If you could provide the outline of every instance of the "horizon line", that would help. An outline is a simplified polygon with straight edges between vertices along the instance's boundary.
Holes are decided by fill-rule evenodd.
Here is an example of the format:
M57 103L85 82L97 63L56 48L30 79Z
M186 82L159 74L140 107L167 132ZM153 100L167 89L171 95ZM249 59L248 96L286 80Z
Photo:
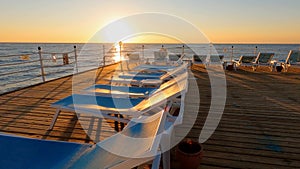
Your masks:
M260 44L265 45L263 44L270 45L300 45L300 42L262 42L211 42L207 43L199 42L181 43L176 43L172 42L166 43L156 42L158 43L152 42L148 42L144 43L140 42L123 42L123 44L215 44L219 45L226 44L240 44L251 45ZM20 44L24 43L23 44L44 44L88 44L86 43L95 44L113 44L118 42L15 42L9 41L7 42L0 42L0 44L9 43Z

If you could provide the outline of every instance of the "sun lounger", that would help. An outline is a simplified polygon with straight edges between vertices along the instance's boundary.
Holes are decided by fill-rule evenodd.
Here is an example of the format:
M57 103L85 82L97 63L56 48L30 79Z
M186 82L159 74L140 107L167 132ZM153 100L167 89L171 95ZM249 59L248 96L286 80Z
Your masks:
M131 168L152 160L159 156L152 168L158 168L160 159L159 147L161 138L160 134L163 130L164 124L166 118L166 114L163 110L151 116L142 116L131 121L128 124L122 131L98 143L92 149L76 159L71 163L67 165L67 168L81 169L82 168L115 168L113 169Z
M86 144L68 143L70 142L55 141L43 140L27 138L15 136L10 135L0 134L0 168L7 169L23 169L21 168L36 169L47 168L60 169L64 168L63 166L67 163L74 157L81 155L86 151L90 149L92 145Z
M206 63L206 67L208 68L212 68L219 67L223 69L224 69L224 63L223 58L224 60L224 55L212 55L208 56L208 61Z
M182 65L178 66L169 66L163 65L165 66L159 65L141 65L134 69L134 71L136 71L147 72L147 71L159 73L164 72L163 74L143 75L143 73L139 74L140 73L134 74L130 74L127 72L118 74L117 76L114 76L110 79L111 83L132 85L135 86L150 86L157 87L159 86L166 81L167 81L179 74L180 74L186 71L188 63L183 63Z
M127 56L129 61L132 62L140 62L140 57L138 53L128 53Z
M100 169L107 168L114 169L131 168L153 160L152 169L159 169L161 153L158 146L168 147L162 144L168 144L166 141L162 142L160 141L166 137L166 133L164 130L169 129L174 121L167 120L167 111L162 110L150 116L142 116L129 122L124 130L94 145L88 144L81 144L68 142L43 140L0 134L0 160L1 168L18 169L23 168L38 169L42 168L67 169ZM168 164L170 161L163 161L163 164ZM168 122L168 126L166 126L165 122Z
M253 61L254 63L257 56L252 55L254 56L246 55L242 55L236 63L237 67L243 66L247 67L247 66L251 67L250 66L252 67L253 65Z
M182 63L183 61L184 56L185 58L185 54L176 54L172 53L168 55L168 59L169 65L177 65Z
M206 62L206 57L208 56L204 55L193 55L193 59L192 63L195 64L205 64Z
M161 144L161 133L163 132L166 118L167 111L162 110L150 116L142 116L136 119L134 119L120 132L94 145L73 143L67 142L33 139L8 135L0 134L0 160L1 168L18 169L23 168L38 169L42 168L65 169L105 169L103 168L115 169L132 168L147 162L154 160L152 167L154 169L158 169L160 162L160 154L159 147Z
M94 85L85 89L84 88L84 93L88 93L101 96L99 95L110 97L133 97L150 97L148 96L152 94L158 89L156 88L150 88L140 87L122 86L116 86L106 85L96 84L98 85Z
M168 52L163 50L159 50L161 51L154 51L154 60L157 64L158 61L158 63L163 62L161 63L167 62L167 60Z
M124 79L128 79L139 80L150 79L154 79L158 80L163 76L159 74L150 75L136 74L137 75L129 74L122 74L118 76L119 78Z
M253 63L253 67L252 65L253 71L254 71L258 70L256 69L262 66L265 67L267 67L271 70L269 71L273 71L273 64L271 63L273 56L274 58L274 53L259 53L256 58L254 62Z
M139 53L128 53L127 55L128 59L126 61L128 71L129 70L131 70L131 66L133 65L136 66L140 64L141 63L141 59L140 58Z
M148 73L157 72L161 72L165 73L172 70L176 68L176 66L168 65L156 65L146 64L142 64L144 65L140 65L132 69L135 71L144 72L150 72Z
M142 70L138 71L134 70L136 71L129 71L124 73L124 74L128 73L126 74L135 75L151 75L160 76L166 73L166 71L158 71L152 70L154 71Z
M169 61L173 62L177 62L181 57L183 55L179 54L172 54L174 53L168 55Z
M119 114L131 117L137 117L157 106L166 103L167 100L180 95L182 91L186 90L187 86L186 82L187 74L183 74L173 79L168 83L169 85L162 88L157 89L157 91L148 98L124 98L116 97L96 96L80 94L74 94L58 101L52 104L51 106L57 109L49 128L51 131L61 111L67 111L85 114L90 114L101 117L110 119L124 123L126 123L129 121L126 119L113 117L109 114Z
M287 72L290 67L299 68L300 68L300 51L298 50L291 50L288 55L283 65L284 71Z
M209 64L219 64L223 62L224 56L225 55L211 55L209 58Z

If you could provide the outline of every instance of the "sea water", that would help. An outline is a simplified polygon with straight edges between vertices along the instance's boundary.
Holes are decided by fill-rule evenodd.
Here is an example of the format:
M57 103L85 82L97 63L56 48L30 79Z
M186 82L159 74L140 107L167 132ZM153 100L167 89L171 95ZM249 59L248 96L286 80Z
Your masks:
M46 76L46 80L50 80L65 76L70 75L76 72L80 72L96 68L103 65L103 56L107 55L118 56L120 53L119 45L109 44L96 44L98 43L90 44L56 43L0 43L0 94L3 93L42 82L41 69L39 60L38 47L41 47L44 69ZM124 56L129 53L138 53L142 59L153 58L153 51L160 49L162 46L167 49L170 53L176 53L180 54L184 52L187 58L191 58L195 54L203 54L207 55L212 54L219 54L224 55L226 60L233 59L237 59L242 55L257 55L258 52L270 52L275 53L274 59L279 60L286 58L290 50L299 50L300 45L296 44L139 44L123 43L121 49L121 55ZM78 65L75 69L75 64L63 64L62 54L67 53L70 61L74 63L75 54L74 51L74 46L76 46ZM24 56L28 56L29 57L24 59ZM18 64L23 62L27 64ZM53 60L54 56L57 60Z

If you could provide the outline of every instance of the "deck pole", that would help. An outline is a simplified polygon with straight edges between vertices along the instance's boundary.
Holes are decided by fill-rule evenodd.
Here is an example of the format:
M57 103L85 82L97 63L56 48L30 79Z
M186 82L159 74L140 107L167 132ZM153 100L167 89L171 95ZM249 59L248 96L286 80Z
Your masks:
M119 50L120 58L121 70L123 73L122 59L122 44L123 44L121 40L119 43Z
M76 71L78 74L78 61L77 48L75 44L74 47L75 61Z
M105 66L105 47L104 43L102 47L103 53L103 66Z
M42 54L41 47L38 47L39 59L40 60L41 74L43 82L45 82L45 76L44 67L42 59Z
M212 43L210 41L209 46L209 58L212 54Z
M232 46L231 59L231 66L233 62L234 47L234 46Z
M257 48L259 47L256 46L254 51L254 55L257 55Z
M142 45L142 48L143 60L145 59L144 52L144 45ZM300 49L300 48L299 47L299 49Z

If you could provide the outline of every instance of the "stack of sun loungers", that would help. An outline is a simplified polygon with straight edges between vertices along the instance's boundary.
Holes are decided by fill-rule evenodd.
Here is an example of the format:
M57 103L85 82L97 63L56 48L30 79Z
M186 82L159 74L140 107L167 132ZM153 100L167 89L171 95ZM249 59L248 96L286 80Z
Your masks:
M0 163L1 167L14 169L21 168L110 168L131 168L142 164L146 162L153 161L152 168L159 168L161 154L163 154L163 162L164 168L170 168L168 151L162 152L169 146L174 126L182 123L185 94L187 90L187 64L183 63L179 65L146 65L140 64L136 66L131 70L126 72L121 72L111 79L110 85L96 84L83 90L78 94L73 94L54 103L51 106L57 109L50 126L48 130L53 130L57 119L61 111L73 112L79 114L87 114L98 117L101 119L109 119L123 124L123 128L116 134L94 145L65 142L32 139L8 135L0 134L0 148L1 152ZM162 53L158 59L162 59ZM177 112L176 114L172 114L172 112Z

